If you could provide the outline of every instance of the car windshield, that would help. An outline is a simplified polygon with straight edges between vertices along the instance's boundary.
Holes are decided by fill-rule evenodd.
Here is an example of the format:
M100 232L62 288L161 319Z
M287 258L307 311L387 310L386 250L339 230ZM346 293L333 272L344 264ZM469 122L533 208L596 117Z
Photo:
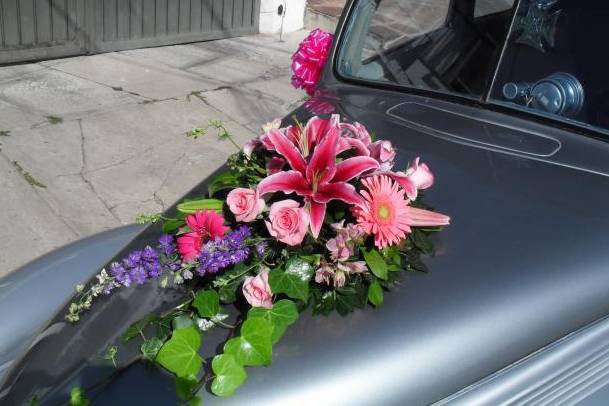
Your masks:
M337 71L343 77L461 96L547 116L609 133L609 81L605 78L609 71L609 58L599 42L609 36L609 6L606 0L455 0L358 0L353 6L338 53Z

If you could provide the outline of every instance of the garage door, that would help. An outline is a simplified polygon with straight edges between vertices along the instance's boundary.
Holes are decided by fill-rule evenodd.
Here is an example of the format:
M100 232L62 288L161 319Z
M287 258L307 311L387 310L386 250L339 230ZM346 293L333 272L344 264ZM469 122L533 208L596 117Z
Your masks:
M260 0L0 0L0 63L8 63L65 56L216 39L252 34L257 32Z

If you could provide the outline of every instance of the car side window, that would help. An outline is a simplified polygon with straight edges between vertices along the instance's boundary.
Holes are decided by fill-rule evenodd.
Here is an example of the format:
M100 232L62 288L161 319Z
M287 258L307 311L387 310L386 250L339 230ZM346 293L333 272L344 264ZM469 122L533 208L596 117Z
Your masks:
M609 59L604 42L609 35L609 8L606 0L522 0L516 14L513 26L490 96L490 101L558 119L609 130Z

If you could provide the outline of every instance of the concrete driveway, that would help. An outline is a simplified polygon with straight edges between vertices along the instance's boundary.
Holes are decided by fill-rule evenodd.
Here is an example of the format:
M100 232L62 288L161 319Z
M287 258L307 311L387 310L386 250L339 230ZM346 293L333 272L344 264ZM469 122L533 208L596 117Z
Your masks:
M234 148L229 142L219 142L212 136L195 141L185 137L185 132L212 119L221 119L241 144L259 132L262 124L274 118L282 116L298 105L305 94L290 86L290 56L307 32L300 31L283 36L285 42L279 42L276 36L257 36L71 58L0 68L0 225L0 276L55 248L85 236L132 222L138 213L162 211L223 163Z

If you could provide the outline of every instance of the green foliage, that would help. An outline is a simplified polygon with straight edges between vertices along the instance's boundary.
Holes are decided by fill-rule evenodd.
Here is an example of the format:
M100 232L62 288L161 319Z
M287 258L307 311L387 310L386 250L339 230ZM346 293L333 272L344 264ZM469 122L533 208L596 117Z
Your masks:
M237 187L241 185L237 176L230 172L226 172L220 174L216 176L209 182L208 187L208 193L210 197L216 193L221 190Z
M181 400L188 401L193 398L196 393L197 388L199 383L197 379L196 375L187 375L187 376L176 378L176 393Z
M156 357L156 361L168 370L180 377L197 374L201 368L202 360L198 353L201 343L201 337L199 332L195 326L185 327L173 331L172 337L162 346Z
M313 308L313 314L327 315L335 310L343 317L351 312L356 308L360 308L364 307L367 301L367 289L361 281L354 280L351 284L342 288L327 290L316 288L313 292L314 303Z
M142 213L137 215L135 220L136 224L154 224L158 222L162 219L162 214L160 213Z
M149 325L160 321L160 317L155 314L149 314L138 321L133 323L123 332L122 337L123 341L127 342L134 338L138 336L144 337L144 329Z
M273 304L273 308L269 309L258 307L254 307L249 310L247 316L248 320L260 318L270 322L273 327L271 338L272 343L274 344L281 338L288 326L294 323L298 319L299 315L297 307L293 301L286 299L282 299Z
M117 367L116 357L117 357L118 352L118 348L114 345L108 345L104 354L104 359L110 361L111 361L115 368Z
M219 297L221 302L225 304L232 303L236 301L237 294L242 282L251 270L260 265L256 263L248 266L243 264L239 264L233 268L225 272L221 275L217 277L213 284L214 287L218 288Z
M70 392L70 396L69 405L72 406L88 406L90 403L88 399L86 397L84 391L81 387L73 387Z
M284 293L292 299L298 299L307 302L309 297L309 282L314 273L314 269L310 263L298 257L291 257L286 263L284 270L277 268L270 271L269 276L269 283L273 293Z
M63 118L55 116L49 115L51 116L46 116L46 117L50 124L54 124L52 125L58 124L63 122Z
M428 255L433 255L434 249L433 243L430 239L427 233L417 228L413 228L410 237L416 247L420 249L423 254Z
M146 340L140 345L140 350L144 359L147 359L153 361L156 357L158 353L163 345L163 341L156 337Z
M172 319L171 323L173 330L176 330L189 327L195 324L192 318L186 315L178 315Z
M296 275L284 271L278 268L269 271L269 283L272 292L276 294L280 293L284 293L289 297L293 299L298 299L307 302L309 295L309 285L308 281L305 281Z
M373 248L369 250L362 249L363 256L368 266L373 274L380 279L386 280L388 276L388 269L387 264L381 255L376 249Z
M272 358L272 343L273 325L268 321L262 318L248 319L242 324L240 331L241 336L230 339L225 343L224 350L224 354L232 354L240 365L247 366L253 366L270 365Z
M210 318L216 315L220 310L219 296L217 292L213 290L203 290L198 292L195 297L192 305L197 311L200 317Z
M230 396L234 393L236 389L244 383L247 377L247 374L243 367L238 363L233 355L229 354L222 354L214 357L212 361L212 370L215 375L211 388L212 392L218 396L225 397Z
M177 205L177 210L182 213L187 214L192 214L199 210L213 210L218 212L222 212L224 203L222 200L212 199L198 199L184 202Z
M162 229L163 233L168 234L175 232L177 230L181 227L185 225L185 224L184 220L180 219L172 219L164 222Z
M228 157L227 164L230 169L232 174L238 179L240 185L256 185L267 175L266 168L266 163L263 157L258 154L254 154L250 157L246 156L242 151Z
M201 136L207 135L206 134L207 132L205 128L201 127L196 127L194 128L193 128L186 133L187 137L194 138L192 139L197 139Z
M368 286L368 294L367 296L369 301L376 307L380 307L383 303L384 298L383 295L383 291L381 286L377 280L375 280Z

